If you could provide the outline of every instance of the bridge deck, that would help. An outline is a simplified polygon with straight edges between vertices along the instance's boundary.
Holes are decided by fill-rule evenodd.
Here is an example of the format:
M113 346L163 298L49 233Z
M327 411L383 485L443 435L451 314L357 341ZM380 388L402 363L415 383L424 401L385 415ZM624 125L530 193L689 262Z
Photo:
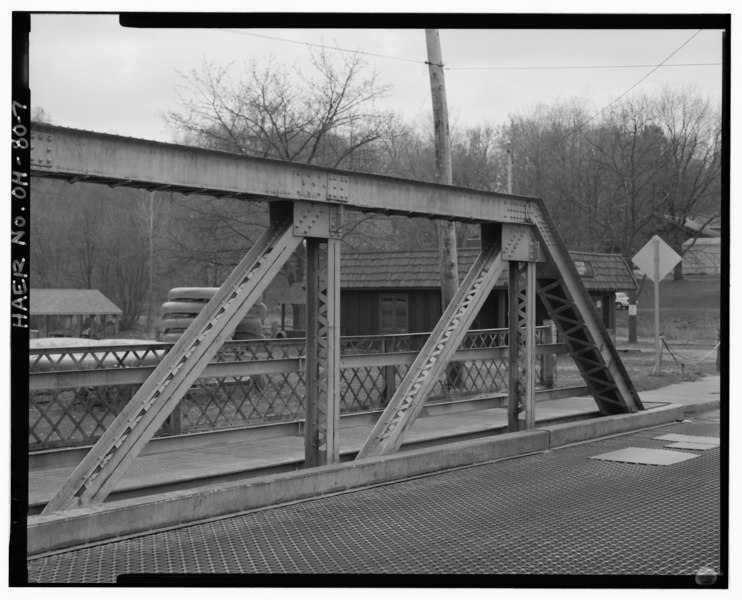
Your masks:
M229 443L139 456L115 489L111 499L146 494L171 489L181 489L194 486L194 482L207 477L214 481L227 481L233 478L249 476L250 472L265 474L265 469L288 470L299 468L304 460L304 436L294 435ZM507 408L493 408L489 409L422 417L416 422L403 449L416 448L433 440L472 437L507 429ZM591 397L539 401L537 422L542 423L583 417L596 414L595 402ZM59 467L34 470L29 472L29 502L32 507L39 507L49 501L66 480L74 467ZM351 458L356 454L367 437L373 424L369 423L341 429L341 457Z
M284 574L426 574L423 585L456 585L464 580L430 578L435 574L499 574L497 578L478 579L483 586L509 585L508 575L683 575L690 587L702 567L719 572L724 566L720 524L720 449L693 452L697 457L668 466L645 465L589 460L593 456L629 447L663 449L668 442L654 438L670 433L700 436L719 436L719 422L687 421L514 459L461 468L391 484L305 501L37 558L28 562L30 581L42 583L114 583L120 575L147 574L142 581L152 583L158 575L200 574L218 576L213 582L229 583L229 575L253 575L233 582L245 585L301 585L302 578L286 578ZM381 586L383 579L356 579L359 585ZM333 586L349 582L343 578L321 580ZM186 584L188 579L164 579L169 585ZM521 583L531 586L538 580L530 578Z

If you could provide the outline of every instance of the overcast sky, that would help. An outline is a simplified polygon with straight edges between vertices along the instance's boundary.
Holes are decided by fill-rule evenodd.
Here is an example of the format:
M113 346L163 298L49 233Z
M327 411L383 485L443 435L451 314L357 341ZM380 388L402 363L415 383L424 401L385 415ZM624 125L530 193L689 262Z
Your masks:
M170 142L173 136L164 123L162 113L175 107L176 88L183 83L178 73L197 68L204 59L239 69L250 59L264 60L272 56L281 63L307 68L310 44L322 44L367 53L365 59L393 89L384 104L409 120L428 116L431 112L424 29L136 29L120 27L116 15L48 14L32 16L30 43L30 77L33 107L43 107L54 124ZM512 113L528 112L538 104L580 97L593 109L598 111L642 80L629 94L657 92L664 84L695 86L700 92L718 101L721 91L721 31L692 29L648 30L519 30L509 29L440 30L451 121L461 126L505 122ZM666 65L650 72L666 59Z

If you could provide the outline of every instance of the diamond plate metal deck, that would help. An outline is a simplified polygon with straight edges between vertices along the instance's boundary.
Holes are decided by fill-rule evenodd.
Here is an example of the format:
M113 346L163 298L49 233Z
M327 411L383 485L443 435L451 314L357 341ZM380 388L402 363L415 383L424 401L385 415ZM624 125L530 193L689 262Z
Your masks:
M683 442L691 442L705 444L714 444L718 445L720 442L720 438L711 436L700 436L677 434L667 434L654 439L661 440Z
M718 436L719 423L691 422L634 433L520 458L459 469L382 486L327 497L32 559L28 563L30 581L41 583L113 583L118 575L130 573L171 574L443 574L694 575L703 567L721 571L719 449L703 452L698 458L666 467L589 460L590 456L632 446L661 449L666 442L653 439L659 432Z
M717 448L719 447L719 444L706 444L694 442L675 442L666 446L666 448L670 448L692 450L707 450Z
M692 459L697 457L697 455L690 453L677 452L669 450L650 448L629 447L607 453L590 457L591 459L609 461L642 464L660 466L669 466L683 461Z

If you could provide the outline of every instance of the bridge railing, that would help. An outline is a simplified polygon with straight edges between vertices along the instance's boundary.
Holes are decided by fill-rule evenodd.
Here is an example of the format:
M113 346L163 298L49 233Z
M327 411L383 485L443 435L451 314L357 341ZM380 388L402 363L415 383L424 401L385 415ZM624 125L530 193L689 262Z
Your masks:
M91 444L102 434L173 344L153 343L130 345L36 348L30 350L29 443L31 450ZM304 419L304 339L292 338L226 342L159 432L160 436L291 420ZM348 414L382 409L391 398L429 335L421 334L341 337L341 413ZM504 392L508 384L507 329L470 331L454 357L455 363L438 382L429 401L454 400ZM551 341L551 327L537 327L537 380L542 387L553 387L555 366L554 355L565 353L564 347Z

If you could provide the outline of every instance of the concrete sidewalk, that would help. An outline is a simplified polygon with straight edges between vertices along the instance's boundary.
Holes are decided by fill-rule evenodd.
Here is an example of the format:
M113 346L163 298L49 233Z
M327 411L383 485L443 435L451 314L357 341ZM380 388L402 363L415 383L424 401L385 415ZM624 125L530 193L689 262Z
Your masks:
M693 382L686 382L638 393L643 403L671 403L683 406L686 414L719 407L721 400L721 379L720 375L706 377Z
M304 458L304 437L294 435L224 444L146 455L137 458L126 475L116 487L113 494L122 497L147 493L147 489L186 489L205 476L226 482L250 476L251 471L263 475L269 467L279 471L289 471L301 468ZM505 432L507 428L507 412L504 407L418 418L403 445L402 451L415 450L436 444L482 437ZM671 405L682 405L685 415L703 409L718 407L720 400L720 376L713 376L697 381L673 385L639 394L646 409L650 410ZM591 419L600 416L594 400L590 396L537 402L536 410L537 428L562 423ZM29 474L29 506L40 506L48 502L63 484L72 471L71 466L33 470ZM372 425L368 424L341 428L341 459L350 460L360 448L370 432Z

